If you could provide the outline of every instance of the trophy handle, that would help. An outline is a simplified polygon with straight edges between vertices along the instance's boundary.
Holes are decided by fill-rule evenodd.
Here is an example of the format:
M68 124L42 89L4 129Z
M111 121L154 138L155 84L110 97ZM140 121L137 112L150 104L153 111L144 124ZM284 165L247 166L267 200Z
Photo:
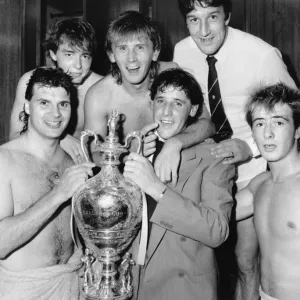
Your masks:
M129 138L130 139L136 138L138 141L138 146L137 153L140 154L143 140L142 137L142 135L140 131L135 131L128 133L125 139L125 144L121 147L128 148L131 141L131 139L129 142Z
M81 132L81 136L80 140L81 146L85 159L87 162L91 161L88 153L87 146L87 138L91 136L94 136L94 142L97 146L99 141L97 134L94 131L87 129L86 130Z

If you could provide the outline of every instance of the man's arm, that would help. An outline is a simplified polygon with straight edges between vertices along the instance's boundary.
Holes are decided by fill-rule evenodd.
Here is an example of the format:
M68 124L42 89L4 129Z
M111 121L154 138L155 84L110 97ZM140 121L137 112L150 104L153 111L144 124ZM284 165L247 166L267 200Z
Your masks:
M172 185L176 185L178 177L177 173L180 160L180 154L182 150L190 147L204 141L207 138L215 133L215 128L212 122L211 122L209 113L205 105L203 105L203 112L197 121L189 126L182 132L170 139L166 141L162 150L158 156L155 162L154 168L157 175L163 182L168 182L172 181Z
M84 106L84 121L85 119L84 129L93 130L102 140L106 137L107 133L107 124L108 118L109 112L108 114L109 101L111 97L111 93L109 89L105 89L102 80L89 89L86 95Z
M11 140L19 136L21 131L22 131L24 124L19 118L20 113L24 110L23 109L25 102L25 93L27 86L29 80L32 74L32 71L25 73L20 79L17 86L15 99L14 104L12 110L10 121L10 126L9 139Z
M84 130L91 130L95 132L98 136L101 142L106 136L108 132L107 125L108 117L111 112L109 112L109 102L111 97L111 93L109 89L105 88L104 81L105 83L105 77L104 79L92 86L88 91L86 95L84 106L84 119L85 121L84 126ZM96 163L99 161L100 155L96 150L96 146L93 141L91 144L91 150L93 159Z
M183 196L176 192L171 188L163 184L155 174L150 162L145 158L131 152L125 165L124 176L131 178L138 186L158 202L151 221L159 226L164 227L168 230L181 234L211 247L216 247L226 240L229 233L229 221L233 204L231 193L232 184L235 173L234 167L223 165L220 160L216 160L204 167L203 180L201 184L201 200L197 203Z
M236 209L236 221L238 221L243 220L252 216L254 212L253 197L253 195L250 190L248 186L238 192L235 197L237 202Z
M80 185L86 181L88 173L92 177L92 173L91 168L95 165L92 163L87 163L80 165L76 165L69 168L64 172L58 185L54 187L54 189L42 197L34 204L24 211L14 216L14 211L13 188L13 177L12 170L10 173L10 167L7 159L1 155L0 160L1 167L0 174L0 188L1 192L0 209L0 259L4 259L6 257L12 252L21 247L38 233L61 204L70 198Z

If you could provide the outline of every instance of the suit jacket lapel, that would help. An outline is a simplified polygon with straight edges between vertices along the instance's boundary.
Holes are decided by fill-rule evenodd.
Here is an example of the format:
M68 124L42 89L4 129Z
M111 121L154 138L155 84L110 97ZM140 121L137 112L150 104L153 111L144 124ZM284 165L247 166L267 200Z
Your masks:
M177 185L174 187L168 183L168 186L176 191L176 192L181 193L186 182L201 160L201 157L197 157L196 152L196 147L192 147L183 151L182 152L181 157L181 161L178 174L179 174ZM152 223L152 228L149 240L149 245L147 250L146 267L150 260L152 256L163 237L166 232L165 228Z

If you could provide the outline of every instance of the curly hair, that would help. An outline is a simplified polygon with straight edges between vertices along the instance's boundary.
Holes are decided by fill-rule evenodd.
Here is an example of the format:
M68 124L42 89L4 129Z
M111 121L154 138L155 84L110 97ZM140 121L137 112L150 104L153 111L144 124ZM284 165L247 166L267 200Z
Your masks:
M76 98L76 88L73 86L72 79L70 76L63 72L63 70L59 68L48 68L40 67L35 69L28 82L25 94L25 99L29 101L32 99L34 92L34 86L39 85L37 86L52 87L61 87L65 89L71 100ZM28 126L29 114L26 113L25 108L25 104L23 108L19 115L19 120L24 123L23 130L19 133L22 134L28 130Z
M136 11L127 11L120 14L115 20L110 23L106 37L105 44L105 49L108 55L113 52L112 47L114 42L120 39L129 39L134 36L138 36L146 34L152 42L154 51L161 51L161 39L158 31L154 25L148 17L143 16L140 12ZM111 63L111 73L115 80L117 84L122 84L122 79L120 70L116 63ZM149 76L150 74L150 79L154 79L158 73L159 67L159 63L156 61L152 61L150 67Z

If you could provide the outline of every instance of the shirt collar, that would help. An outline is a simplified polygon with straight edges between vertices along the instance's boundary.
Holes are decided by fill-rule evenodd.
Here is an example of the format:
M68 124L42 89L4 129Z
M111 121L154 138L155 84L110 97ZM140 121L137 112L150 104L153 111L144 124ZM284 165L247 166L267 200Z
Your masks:
M231 51L232 51L231 43L232 37L233 32L231 27L227 26L227 31L226 35L225 40L218 52L214 55L218 61L223 61L227 60L228 56L229 56Z
M154 132L154 134L158 135L157 136L159 141L163 142L163 143L167 141L161 137L160 136L158 132L157 131L156 129Z

